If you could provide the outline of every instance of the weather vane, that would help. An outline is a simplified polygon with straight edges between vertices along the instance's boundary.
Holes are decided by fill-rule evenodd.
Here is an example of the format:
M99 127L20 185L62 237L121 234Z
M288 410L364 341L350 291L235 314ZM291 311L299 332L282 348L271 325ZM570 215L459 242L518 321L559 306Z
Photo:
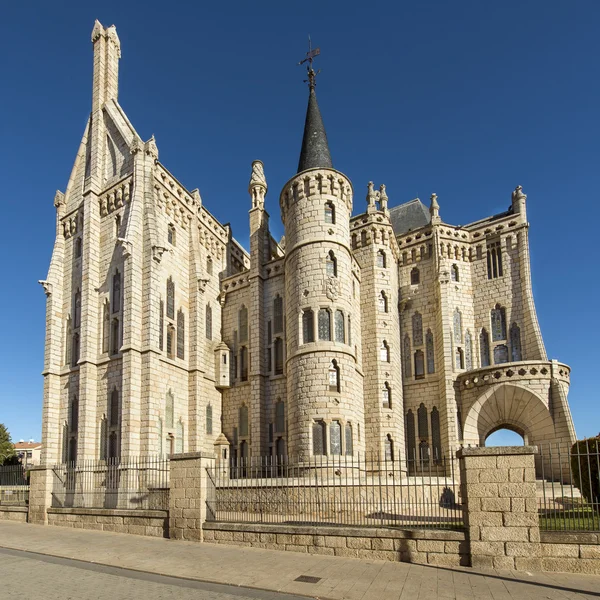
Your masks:
M304 59L297 64L302 65L303 63L308 62L307 69L308 79L304 81L309 83L309 88L314 89L316 82L316 77L320 72L320 70L315 72L313 68L313 61L316 56L320 55L320 48L315 48L313 51L310 35L308 37L308 43L309 49Z

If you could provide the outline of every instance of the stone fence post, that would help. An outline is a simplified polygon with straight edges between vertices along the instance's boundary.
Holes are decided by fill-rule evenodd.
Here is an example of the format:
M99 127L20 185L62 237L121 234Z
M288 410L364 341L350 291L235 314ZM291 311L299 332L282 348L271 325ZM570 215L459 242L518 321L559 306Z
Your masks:
M537 452L536 446L500 447L460 448L457 454L460 462L461 492L464 506L465 524L469 541L472 567L541 571L541 552L539 522L536 492L534 456Z
M48 525L48 515L47 510L51 507L52 503L53 469L44 465L30 467L30 483L28 513L28 523Z
M180 539L194 541L203 541L203 531L202 526L206 519L206 504L209 479L207 473L207 468L215 469L215 457L213 453L199 452L172 455L170 461L169 527L169 538L174 539Z

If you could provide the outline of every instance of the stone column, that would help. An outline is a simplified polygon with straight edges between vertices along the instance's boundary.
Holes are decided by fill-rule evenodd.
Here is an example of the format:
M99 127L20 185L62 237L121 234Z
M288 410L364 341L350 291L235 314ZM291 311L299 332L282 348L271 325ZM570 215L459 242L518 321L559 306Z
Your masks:
M53 469L44 465L30 467L30 482L29 501L28 522L36 524L47 525L48 523L47 509L51 506L52 499Z
M461 493L465 508L464 515L469 541L472 567L521 570L541 571L541 547L536 492L534 457L538 449L533 446L516 447L460 448L457 455L460 461Z
M215 460L214 454L202 452L172 455L170 465L169 533L170 539L179 539L191 541L203 541L203 533L202 526L206 519L207 507L206 509L207 494L210 483L210 479L207 474L207 467L214 472Z

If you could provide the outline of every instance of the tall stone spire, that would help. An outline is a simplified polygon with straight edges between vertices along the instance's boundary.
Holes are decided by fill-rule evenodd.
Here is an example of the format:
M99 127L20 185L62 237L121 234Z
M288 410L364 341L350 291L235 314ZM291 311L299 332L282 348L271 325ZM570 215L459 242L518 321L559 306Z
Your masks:
M309 61L308 70L309 97L302 145L298 169L297 173L314 168L332 168L332 162L325 130L318 104L315 91L316 81L316 74L312 67L313 58L320 53L319 49L313 50L309 47L309 51L306 58L302 62Z

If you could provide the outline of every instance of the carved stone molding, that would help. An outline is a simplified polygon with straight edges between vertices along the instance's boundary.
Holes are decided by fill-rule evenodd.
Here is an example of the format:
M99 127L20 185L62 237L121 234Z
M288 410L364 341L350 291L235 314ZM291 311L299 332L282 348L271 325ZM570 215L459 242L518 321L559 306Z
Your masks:
M340 294L340 280L336 277L328 277L325 281L325 293L328 299L332 301L336 301Z
M198 281L198 288L200 292L204 293L208 284L210 280L206 278L199 278Z
M46 296L50 296L52 293L52 284L46 280L39 280L38 282L43 288Z
M124 258L128 258L132 255L133 249L133 244L131 241L124 238L117 238L117 243L121 246L123 255Z
M158 263L160 263L162 259L164 252L169 251L169 249L163 246L155 245L153 246L152 247L152 258Z

